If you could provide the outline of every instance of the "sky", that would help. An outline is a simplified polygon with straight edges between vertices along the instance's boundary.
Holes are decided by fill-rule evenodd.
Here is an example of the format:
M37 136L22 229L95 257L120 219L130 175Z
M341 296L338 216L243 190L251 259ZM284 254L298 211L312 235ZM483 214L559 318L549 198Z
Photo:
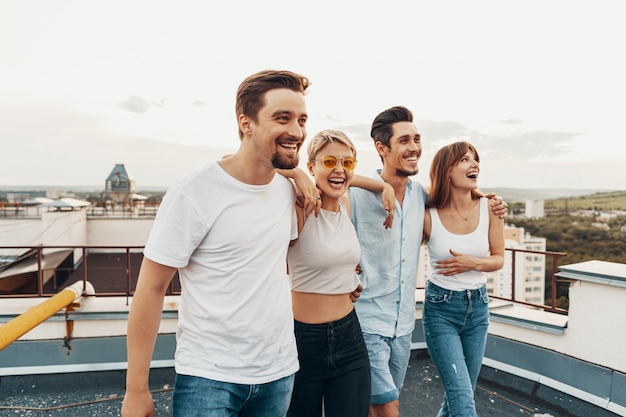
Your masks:
M475 145L481 157L480 188L487 191L491 187L626 190L626 139L622 125L626 119L626 24L626 3L622 0L404 0L316 0L241 0L207 1L111 0L105 1L28 0L0 2L0 186L43 186L102 185L115 165L123 162L138 186L167 187L225 154L235 152L239 144L234 106L236 88L245 77L262 69L288 69L306 75L312 83L307 96L309 138L326 127L345 131L357 143L358 173L370 176L381 163L369 134L370 123L380 111L398 104L412 109L424 148L416 180L427 186L431 158L439 147L463 139ZM303 147L300 164L307 158Z

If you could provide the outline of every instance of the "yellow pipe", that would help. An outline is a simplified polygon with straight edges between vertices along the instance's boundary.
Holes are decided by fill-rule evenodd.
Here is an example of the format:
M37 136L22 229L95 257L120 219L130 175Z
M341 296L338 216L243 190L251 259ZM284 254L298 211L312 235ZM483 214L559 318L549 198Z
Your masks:
M82 280L75 283L38 305L33 307L24 313L6 323L0 327L0 351L40 324L73 302L82 295L83 285ZM88 289L92 289L91 284L88 283Z

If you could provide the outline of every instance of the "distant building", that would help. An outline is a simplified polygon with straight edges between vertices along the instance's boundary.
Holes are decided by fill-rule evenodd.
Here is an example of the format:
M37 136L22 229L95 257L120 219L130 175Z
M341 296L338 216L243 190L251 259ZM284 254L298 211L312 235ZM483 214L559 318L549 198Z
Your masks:
M528 218L540 218L544 217L544 200L533 200L527 199L525 205L525 216Z
M545 301L545 255L537 253L515 252L515 265L513 266L514 251L506 250L505 255L505 263L501 270L487 274L488 278L488 293L506 298L513 298L512 276L513 268L515 269L515 300L543 305ZM517 249L541 252L546 252L546 239L542 237L535 237L525 233L524 228L517 227L505 224L505 247L511 249Z
M136 190L135 180L129 174L124 164L116 164L111 172L105 181L105 189L102 195L105 201L98 204L98 208L104 208L104 215L114 214L117 209L121 209L122 214L128 213L132 216L138 215L140 210L145 210L145 202L149 197L137 193ZM153 206L152 207L155 211L157 206Z
M135 181L131 178L126 169L124 164L116 164L112 171L106 179L105 184L105 195L116 203L129 203L132 195L136 192Z
M622 210L613 210L609 211L600 211L597 215L597 221L606 222L615 219L620 216L626 216L626 211Z
M6 198L8 202L13 203L18 203L22 201L30 198L34 196L31 193L27 192L7 192L6 194Z
M418 273L416 287L425 287L426 283L430 277L432 269L427 245L423 244L420 250L420 255L418 263Z

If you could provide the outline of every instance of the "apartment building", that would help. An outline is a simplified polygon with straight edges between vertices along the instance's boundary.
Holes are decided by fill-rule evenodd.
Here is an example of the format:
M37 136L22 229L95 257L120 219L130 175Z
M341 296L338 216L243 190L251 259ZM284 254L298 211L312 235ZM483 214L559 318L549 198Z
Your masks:
M535 237L525 232L524 228L511 225L505 225L505 247L513 250L505 250L505 262L502 269L488 274L488 293L508 298L513 298L518 301L539 304L544 304L545 298L545 255L537 253L518 252L514 249L542 252L546 251L546 239L542 237ZM514 269L516 278L514 288L510 277Z

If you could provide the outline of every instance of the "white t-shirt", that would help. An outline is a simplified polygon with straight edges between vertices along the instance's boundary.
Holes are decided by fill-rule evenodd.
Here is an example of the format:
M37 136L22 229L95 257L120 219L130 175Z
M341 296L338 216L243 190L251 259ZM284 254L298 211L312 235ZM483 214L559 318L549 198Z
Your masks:
M290 181L278 174L268 185L250 185L239 182L224 171L218 163L213 163L169 189L161 204L144 251L145 256L155 262L179 269L182 291L179 312L175 365L177 373L242 384L259 384L273 381L292 374L298 370L297 350L294 337L290 285L286 270L286 258L289 241L297 237L297 225L294 207L296 194Z

